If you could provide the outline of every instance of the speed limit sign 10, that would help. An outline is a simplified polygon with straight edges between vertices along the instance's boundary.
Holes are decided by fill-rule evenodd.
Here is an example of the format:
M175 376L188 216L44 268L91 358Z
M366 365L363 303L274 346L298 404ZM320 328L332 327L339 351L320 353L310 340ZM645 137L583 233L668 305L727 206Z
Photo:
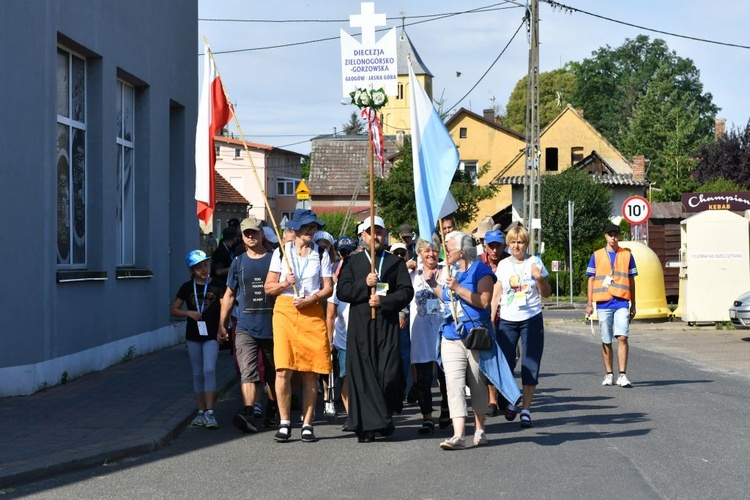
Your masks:
M634 225L644 224L649 218L651 214L651 207L649 202L644 197L638 196L631 196L624 201L622 207L622 215L629 224Z

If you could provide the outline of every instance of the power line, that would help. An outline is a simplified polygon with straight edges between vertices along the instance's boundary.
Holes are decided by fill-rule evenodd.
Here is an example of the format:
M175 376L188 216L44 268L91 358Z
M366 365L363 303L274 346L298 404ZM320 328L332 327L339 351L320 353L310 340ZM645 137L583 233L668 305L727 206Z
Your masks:
M462 97L453 105L446 109L449 111L453 109L465 99L479 84L485 77L494 66L510 45L518 34L526 22L526 19L524 19L519 26L516 31L508 42L492 63L484 73L479 79L469 90L466 94Z
M420 16L411 16L412 19L423 19L421 20L404 24L403 27L412 26L466 14L482 13L500 10L515 9L520 7L514 5L506 7L497 7L510 2L506 1L498 3L458 12ZM331 36L317 39L273 45L249 48L218 51L213 51L214 55L239 53L291 47L336 40L340 38L339 36ZM291 22L324 22L321 20L296 20ZM376 32L382 32L391 30L388 27L377 29ZM348 20L335 20L331 22L348 22ZM353 33L354 37L362 33ZM401 17L388 19L403 19ZM249 23L253 20L245 20ZM200 53L197 55L201 56L204 54Z
M662 30L647 27L615 19L605 16L593 13L559 3L552 0L540 0L551 5L553 9L557 8L571 12L576 12L588 15L597 18L609 21L614 23L628 26L643 30L680 38L692 40L707 43L737 48L750 49L750 46L718 41L669 32Z
M246 19L224 18L200 18L197 20L205 22L227 22L272 24L276 23L280 24L293 23L348 23L350 19ZM458 15L476 12L488 12L496 10L504 10L495 7L509 3L507 0L505 1L465 11L454 12L435 14L429 14L418 16L407 16L387 17L386 20L419 19Z

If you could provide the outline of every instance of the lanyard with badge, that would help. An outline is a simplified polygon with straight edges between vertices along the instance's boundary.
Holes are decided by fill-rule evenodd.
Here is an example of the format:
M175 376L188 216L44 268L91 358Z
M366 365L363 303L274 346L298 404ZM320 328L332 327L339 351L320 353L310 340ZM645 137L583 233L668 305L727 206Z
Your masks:
M426 314L431 315L437 315L441 314L439 303L438 299L425 279L421 278L422 283L419 287L429 293L428 297L426 300ZM435 271L435 276L437 276L441 271L439 267Z
M607 255L608 255L612 270L610 274L606 276L603 280L602 285L604 288L608 288L613 282L614 268L614 263L617 256L617 252L611 253L607 251Z
M304 288L302 282L303 276L307 266L309 262L310 255L312 252L312 248L308 245L307 249L307 253L300 271L299 257L296 252L293 252L292 257L292 262L293 272L298 278L299 276L300 284L297 293L297 298L304 298ZM294 249L293 243L291 248Z
M388 283L378 281L376 288L376 294L382 296L386 296L389 289ZM381 253L380 260L377 273L378 279L380 279L382 270L382 266L384 261L384 253ZM372 265L372 261L369 253L365 252L365 254L368 260Z
M208 280L204 281L203 298L203 302L201 303L198 296L197 292L196 283L193 279L194 298L195 297L197 311L202 315L205 308L206 302L206 296L207 292ZM201 320L202 321L197 321L198 329L200 336L208 336L207 325L205 321Z

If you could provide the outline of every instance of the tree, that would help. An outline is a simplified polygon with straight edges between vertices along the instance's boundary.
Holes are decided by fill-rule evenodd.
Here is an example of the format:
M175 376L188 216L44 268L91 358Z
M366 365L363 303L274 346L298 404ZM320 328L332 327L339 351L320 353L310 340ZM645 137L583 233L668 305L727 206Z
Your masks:
M375 199L379 208L378 212L388 227L397 227L402 224L408 224L417 227L416 205L414 191L413 164L411 142L410 138L406 137L399 158L391 169L388 177L384 179L375 178ZM468 172L457 170L453 178L450 190L459 207L452 215L459 227L466 225L475 218L478 212L478 203L483 200L492 198L500 186L493 184L482 186L475 184L476 179ZM478 178L489 171L489 164L485 164L478 172Z
M666 43L659 39L650 40L648 36L640 35L634 39L627 39L623 45L614 49L607 45L592 53L592 58L570 64L570 69L577 75L577 87L571 98L572 105L584 108L587 120L619 149L623 149L629 130L629 122L641 100L646 94L650 83L661 68L660 77L668 76L678 93L685 96L684 101L672 103L674 107L688 103L699 118L695 131L698 136L710 136L713 126L713 120L719 108L713 104L711 93L704 93L699 73L692 60L678 57L674 51L670 51Z
M577 86L575 74L567 67L539 74L539 102L540 128L544 128L559 114L575 92ZM500 117L500 123L509 128L521 134L525 134L527 95L527 78L525 75L516 85L509 98L505 115Z
M542 239L545 244L545 262L560 259L567 263L569 259L568 242L568 201L574 201L574 224L572 229L573 249L573 265L574 289L578 291L582 290L588 258L593 250L602 245L603 232L608 216L613 212L612 193L606 186L594 182L588 174L576 169L569 169L559 174L548 174L541 177L541 195L540 206L542 218ZM559 277L565 284L562 288L567 291L569 270Z
M310 158L309 156L305 156L301 161L301 171L300 175L302 179L307 180L309 180L310 168L311 163Z
M689 174L697 163L693 156L701 144L707 142L707 132L701 123L702 119L698 108L689 93L682 92L674 86L674 68L666 63L658 68L649 83L646 91L635 108L627 127L622 148L626 155L642 154L649 159L648 177L650 181L661 189L655 195L656 201L675 201L680 199L682 193L693 190L696 184Z
M365 129L365 124L360 118L359 112L353 111L348 122L342 125L342 131L347 135L358 135L363 133Z
M352 218L342 232L343 223L346 214L345 210L340 212L322 213L317 216L326 224L323 230L329 233L335 238L339 237L339 235L346 235L356 238L356 227L357 223L355 219Z
M698 152L699 162L694 171L694 176L700 183L706 183L718 178L723 178L747 189L750 185L750 120L743 130L732 129L728 134L702 146Z
M724 192L730 192L745 191L747 187L721 177L719 177L704 184L695 189L695 192L699 193Z

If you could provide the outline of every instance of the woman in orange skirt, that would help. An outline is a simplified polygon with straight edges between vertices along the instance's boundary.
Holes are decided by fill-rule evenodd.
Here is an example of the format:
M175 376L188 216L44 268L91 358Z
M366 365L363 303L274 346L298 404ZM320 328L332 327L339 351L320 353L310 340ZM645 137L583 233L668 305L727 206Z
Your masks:
M316 232L325 225L311 210L298 209L286 224L287 229L295 231L294 240L285 244L285 256L281 256L280 249L275 250L264 287L266 294L277 297L274 308L273 322L274 352L277 373L276 388L280 421L278 430L274 437L275 441L286 442L291 436L291 383L293 372L301 372L303 388L303 422L301 438L303 442L317 442L312 424L315 403L317 398L317 374L329 374L331 369L330 350L325 321L323 306L332 293L333 285L330 260L327 252L319 250L312 240Z

